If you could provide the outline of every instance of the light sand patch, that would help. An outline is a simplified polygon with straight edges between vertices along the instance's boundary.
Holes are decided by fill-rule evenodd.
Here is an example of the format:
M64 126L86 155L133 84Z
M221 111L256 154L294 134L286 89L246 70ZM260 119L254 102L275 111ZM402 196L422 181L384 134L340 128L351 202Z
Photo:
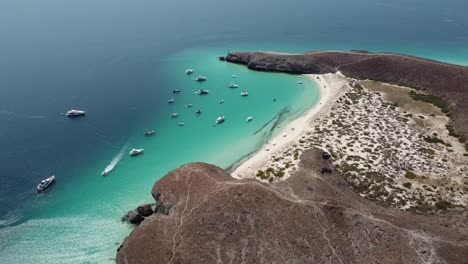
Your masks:
M318 84L320 91L320 98L316 105L310 109L300 117L294 120L285 127L272 139L255 154L248 159L235 169L232 175L237 178L253 178L258 174L259 170L266 170L268 165L276 168L275 172L289 164L284 170L284 175L273 179L281 178L284 179L290 176L296 170L299 159L294 157L294 155L283 154L283 152L291 151L291 147L297 143L300 138L308 132L312 131L312 124L313 120L326 113L331 107L336 99L349 88L347 79L339 74L335 74L315 75L311 74L306 76L314 81ZM268 180L265 176L263 180Z

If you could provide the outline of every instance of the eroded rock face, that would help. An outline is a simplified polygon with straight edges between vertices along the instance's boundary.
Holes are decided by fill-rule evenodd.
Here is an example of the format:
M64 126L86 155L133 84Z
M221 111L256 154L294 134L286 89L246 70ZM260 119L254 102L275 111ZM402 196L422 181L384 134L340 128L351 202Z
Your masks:
M351 191L344 180L333 169L330 174L320 175L321 167L331 167L330 161L322 159L322 151L310 150L302 153L300 167L296 174L285 181L268 185L252 180L236 180L220 168L202 163L194 163L183 166L169 173L153 186L152 194L163 208L168 209L168 214L152 214L125 239L117 255L117 263L462 263L468 259L468 229L462 218L451 217L451 225L445 226L448 221L440 216L424 216L378 206L360 197Z

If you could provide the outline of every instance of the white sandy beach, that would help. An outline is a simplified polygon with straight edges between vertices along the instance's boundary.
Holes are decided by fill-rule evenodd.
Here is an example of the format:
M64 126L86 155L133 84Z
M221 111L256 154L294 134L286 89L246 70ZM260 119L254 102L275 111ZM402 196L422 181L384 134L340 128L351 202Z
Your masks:
M254 178L257 171L265 168L271 156L281 153L295 143L306 133L312 130L314 120L328 111L337 97L345 90L348 84L348 80L340 74L328 74L320 75L310 74L305 76L311 79L317 83L319 87L320 98L316 105L310 109L301 116L291 122L285 127L273 138L258 151L246 160L235 169L232 174L234 178ZM287 172L283 179L285 179L290 176Z

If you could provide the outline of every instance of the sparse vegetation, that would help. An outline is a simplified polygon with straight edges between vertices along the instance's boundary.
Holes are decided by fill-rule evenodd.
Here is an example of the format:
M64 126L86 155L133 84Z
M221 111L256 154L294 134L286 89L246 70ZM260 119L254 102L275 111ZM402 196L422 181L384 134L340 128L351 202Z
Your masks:
M420 150L421 152L426 154L430 156L431 156L435 155L435 151L433 149L425 148L421 148Z
M441 98L440 97L416 92L412 90L409 94L409 95L413 100L417 101L421 101L429 103L439 108L440 108L443 113L448 113L449 111L448 104Z
M410 182L406 182L402 184L403 186L404 187L409 189L413 186L412 185Z
M460 138L460 135L456 133L455 129L454 128L451 124L448 124L445 126L448 131L450 136L457 138Z
M409 170L408 169L405 173L405 178L411 179L415 179L417 177L416 174Z
M443 200L439 200L439 201L435 203L436 208L440 209L441 210L447 210L449 208L453 208L454 206L451 202Z
M437 144L438 143L445 144L445 142L439 138L435 136L428 136L423 138L426 142L431 143Z

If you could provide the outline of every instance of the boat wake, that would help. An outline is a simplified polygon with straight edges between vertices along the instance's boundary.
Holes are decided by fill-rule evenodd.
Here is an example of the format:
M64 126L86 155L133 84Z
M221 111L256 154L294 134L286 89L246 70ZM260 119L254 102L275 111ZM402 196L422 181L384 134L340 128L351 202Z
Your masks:
M127 147L127 144L125 144L119 152L115 155L111 161L103 171L101 174L103 176L107 175L109 173L113 170L123 157L125 151Z

